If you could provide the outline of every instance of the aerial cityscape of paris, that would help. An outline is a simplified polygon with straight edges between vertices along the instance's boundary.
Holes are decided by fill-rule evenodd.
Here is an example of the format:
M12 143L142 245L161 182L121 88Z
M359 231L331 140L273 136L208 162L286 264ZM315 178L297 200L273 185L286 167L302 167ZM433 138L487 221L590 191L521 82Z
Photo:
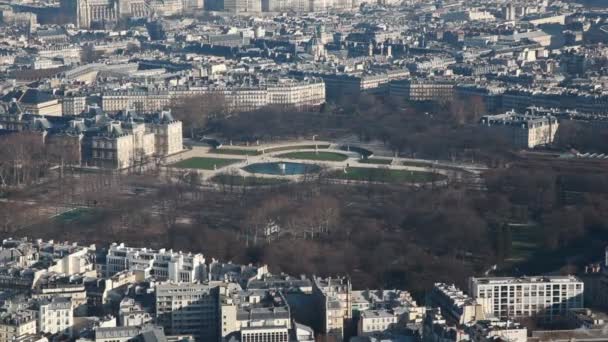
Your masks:
M608 341L608 0L0 0L0 342L483 342Z

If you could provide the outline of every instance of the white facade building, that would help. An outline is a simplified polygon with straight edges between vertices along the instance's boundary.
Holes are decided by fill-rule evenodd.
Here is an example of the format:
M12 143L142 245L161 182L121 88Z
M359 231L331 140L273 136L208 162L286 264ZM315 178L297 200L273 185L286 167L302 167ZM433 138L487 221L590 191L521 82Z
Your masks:
M71 299L60 297L56 297L49 301L43 301L39 303L38 312L38 328L39 332L64 335L68 336L72 336L72 328L74 324L73 317L73 311Z
M18 339L28 335L34 335L37 331L37 325L35 313L28 310L12 313L3 313L0 317L0 342L8 342L18 340Z
M537 116L516 114L515 112L509 112L504 114L483 116L480 121L482 125L494 130L503 135L507 141L515 147L522 148L533 148L537 146L552 144L559 126L557 118L550 116Z
M582 281L573 276L548 276L546 277L529 277L515 278L507 277L471 278L469 284L469 290L472 296L483 306L485 313L499 318L508 319L527 317L537 315L550 319L556 316L563 315L570 309L583 308L583 299L584 285Z
M387 310L369 310L361 313L359 320L357 329L358 333L358 336L363 336L384 331L395 325L398 321L398 316L391 312Z
M166 280L174 282L194 282L206 280L206 272L205 259L202 254L195 254L178 252L163 249L155 250L144 248L137 248L127 247L123 244L117 244L115 243L110 246L106 260L106 272L108 277L124 270L141 270L145 272L147 278L151 277L160 280Z

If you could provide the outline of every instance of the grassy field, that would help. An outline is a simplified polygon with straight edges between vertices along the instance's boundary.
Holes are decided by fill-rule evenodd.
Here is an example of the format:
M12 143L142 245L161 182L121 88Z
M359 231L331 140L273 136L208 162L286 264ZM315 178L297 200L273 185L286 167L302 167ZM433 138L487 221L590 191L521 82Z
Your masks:
M173 164L171 166L178 168L200 169L207 170L214 170L214 166L218 169L225 166L236 163L241 161L241 159L228 159L218 158L196 157L186 159Z
M267 178L251 176L245 177L238 175L223 174L219 174L211 178L211 181L220 184L227 186L264 186L284 184L290 181L286 179L274 178Z
M277 147L273 148L269 148L265 149L265 153L277 152L284 151L292 150L305 149L325 149L329 148L330 144L320 144L316 145L313 144L309 145L294 145Z
M361 163L372 164L379 164L386 165L391 164L392 160L390 159L371 158L367 158L365 159L361 159L360 161Z
M94 209L88 208L75 208L75 209L64 212L54 217L54 220L64 223L85 223L91 220L95 219L97 213Z
M433 163L431 162L425 162L411 161L405 160L407 161L401 161L400 164L405 166L420 167L426 167L428 168L433 167Z
M530 258L537 250L539 246L536 242L538 240L537 233L538 226L530 225L525 225L521 226L511 226L511 256L508 260L512 262L518 262Z
M210 150L210 153L219 154L241 155L258 155L262 153L256 150L247 149L227 148L221 148L219 149L214 149Z
M401 170L395 170L379 168L350 167L345 170L348 172L338 171L333 173L332 177L339 179L362 181L393 183L421 183L441 180L445 178L445 176L439 174L428 172Z
M312 151L308 152L294 152L281 154L276 157L292 159L318 160L319 161L343 161L349 158L345 155L340 153L330 152L317 152Z

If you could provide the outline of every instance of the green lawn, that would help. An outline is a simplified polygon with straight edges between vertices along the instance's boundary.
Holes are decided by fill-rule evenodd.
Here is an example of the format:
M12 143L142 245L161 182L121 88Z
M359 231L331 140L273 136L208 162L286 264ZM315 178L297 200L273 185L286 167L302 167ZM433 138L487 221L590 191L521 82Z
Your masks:
M273 148L269 148L265 149L265 153L277 152L284 151L292 150L305 149L326 149L330 147L330 145L328 144L312 144L310 145L294 145L277 147Z
M259 177L251 176L244 177L239 175L223 174L219 174L211 178L211 181L218 184L222 184L226 186L265 186L283 184L290 182L286 179L274 178Z
M54 220L59 221L65 223L75 223L73 222L85 223L94 219L95 219L97 213L94 209L90 208L75 208L75 209L64 212L54 217Z
M510 228L511 232L511 256L508 261L521 261L530 258L539 247L536 241L538 241L538 227L534 225L515 226L513 224Z
M332 174L333 178L349 180L394 183L421 183L442 180L446 177L444 175L428 172L401 170L394 170L381 168L348 167L345 174L342 170L337 171Z
M226 148L222 148L218 149L212 149L209 153L220 154L241 155L258 155L262 153L258 151L251 149Z
M207 170L213 170L216 168L220 168L231 164L236 163L241 161L241 159L229 159L219 158L197 157L186 159L173 164L171 166L178 168L200 169Z
M316 161L344 161L349 157L344 154L332 152L317 152L312 151L308 152L293 152L281 154L276 157L291 159L318 160Z
M360 160L361 163L374 164L381 164L386 165L391 164L392 160L390 159L371 158L366 158Z
M426 167L428 168L433 167L433 163L431 161L427 162L417 161L401 161L401 165L407 166L420 167Z

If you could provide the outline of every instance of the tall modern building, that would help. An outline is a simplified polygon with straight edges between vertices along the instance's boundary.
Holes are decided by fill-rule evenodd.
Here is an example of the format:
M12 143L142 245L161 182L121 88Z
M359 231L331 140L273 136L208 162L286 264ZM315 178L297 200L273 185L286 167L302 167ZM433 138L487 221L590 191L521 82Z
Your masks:
M564 314L571 309L583 308L583 297L584 285L582 281L573 276L547 276L545 277L524 277L520 278L504 277L471 278L469 282L469 292L474 299L483 306L485 313L506 319L515 319L535 315L550 319Z
M207 284L181 283L182 284L168 283L164 283L156 286L156 304L157 324L163 327L168 335L192 335L199 341L218 341L219 335L220 310L219 303L219 286L215 286Z

